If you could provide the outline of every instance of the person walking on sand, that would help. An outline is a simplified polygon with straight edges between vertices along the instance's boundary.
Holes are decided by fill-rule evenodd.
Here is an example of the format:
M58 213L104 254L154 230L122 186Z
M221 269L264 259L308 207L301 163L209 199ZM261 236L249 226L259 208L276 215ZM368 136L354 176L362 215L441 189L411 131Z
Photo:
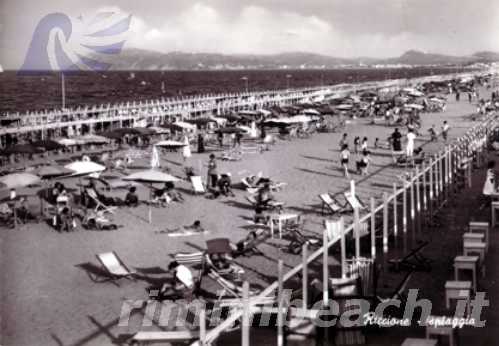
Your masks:
M347 145L348 148L348 144L347 133L344 133L341 139L340 138L339 146L341 151L343 147L345 145Z
M414 152L414 144L416 137L416 135L412 129L409 129L409 130L406 136L407 140L406 149L406 154L408 158L412 157Z
M208 185L211 185L212 188L216 189L217 185L218 178L217 163L214 154L210 154L209 158L208 167Z
M437 133L435 129L435 125L433 124L431 128L427 131L430 133L430 140L433 141L437 141Z
M354 139L353 143L354 149L354 153L357 155L359 152L360 141L360 137L356 136Z
M349 178L349 174L348 165L349 161L350 153L348 149L348 145L346 144L344 144L340 153L340 163L344 170L344 176L347 178Z
M448 132L450 128L450 127L447 122L448 121L444 121L443 123L442 130L442 137L446 143L448 136Z
M368 147L368 138L366 137L364 137L362 141L361 148L361 150L362 152L367 151Z

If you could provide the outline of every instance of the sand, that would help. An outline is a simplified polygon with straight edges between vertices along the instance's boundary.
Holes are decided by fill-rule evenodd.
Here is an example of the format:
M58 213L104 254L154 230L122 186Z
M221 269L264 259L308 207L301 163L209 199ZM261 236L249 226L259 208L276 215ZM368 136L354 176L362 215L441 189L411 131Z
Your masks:
M234 241L244 238L251 226L248 222L254 212L244 199L245 191L234 189L236 197L223 197L213 200L190 194L191 186L187 181L177 184L186 201L163 208L152 208L152 225L147 222L148 208L143 205L137 208L120 208L113 219L121 226L117 231L80 231L69 233L58 233L45 224L28 224L15 229L0 229L2 272L1 281L2 311L1 344L5 346L58 345L105 345L122 342L120 336L138 331L143 317L139 312L127 328L117 325L124 300L147 300L147 287L160 281L163 275L152 275L136 281L120 280L117 284L110 282L94 282L84 268L89 265L99 266L95 254L115 250L126 264L143 271L166 270L171 254L181 251L195 251L205 248L205 239L227 237ZM245 155L242 162L219 162L220 172L230 172L235 183L247 174L261 171L278 181L286 182L287 186L275 195L285 202L287 211L300 214L307 219L307 233L320 235L324 218L320 213L319 193L337 194L349 189L349 181L343 177L339 165L338 143L341 133L315 134L310 139L295 139L291 141L279 141L269 152ZM390 192L393 184L404 170L391 166L391 158L388 150L374 150L373 160L368 177L351 174L357 185L357 192L364 201L373 196L379 199L384 191ZM460 137L473 123L468 116L475 111L475 106L464 101L456 103L451 96L445 113L423 115L422 137L417 138L417 145L424 145L425 152L432 153L442 147L444 142L428 143L429 137L426 130L434 123L439 129L444 119L451 125L450 138ZM265 287L276 279L277 263L280 245L285 245L289 241L273 239L260 247L264 256L237 259L246 271L248 280L254 288ZM370 125L366 119L353 119L347 128L350 140L355 136L368 136L371 147L375 137L385 140L394 128L378 125ZM204 236L170 237L157 231L190 224L199 219L210 233ZM446 277L434 277L429 274L417 274L412 283L415 288L430 277L441 299L443 292L443 282L451 276L451 264L446 257L437 273L447 273ZM160 157L174 174L183 177L181 153L173 153ZM406 330L390 332L396 337L381 337L380 345L398 345ZM200 154L194 153L188 164L196 168L207 162L208 153ZM285 272L300 262L300 256L284 254ZM215 292L219 287L207 277L203 282L205 292ZM455 236L456 243L445 243L449 251L457 251L459 242ZM141 187L139 192L142 199L147 198L148 190ZM124 198L125 190L113 192ZM77 180L64 183L73 187ZM466 216L460 214L459 219L465 223ZM154 326L141 329L158 329Z

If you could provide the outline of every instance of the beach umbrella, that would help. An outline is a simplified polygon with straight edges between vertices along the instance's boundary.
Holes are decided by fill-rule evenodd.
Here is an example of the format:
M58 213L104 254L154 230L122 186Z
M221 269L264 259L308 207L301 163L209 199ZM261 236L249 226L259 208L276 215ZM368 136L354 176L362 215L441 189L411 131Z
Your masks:
M67 138L62 138L55 141L62 145L67 146L74 146L80 144L80 143L73 139Z
M202 118L198 118L186 120L187 123L199 125L205 125L211 122L216 122L216 120L212 118L206 117L200 117Z
M156 146L157 146L170 149L175 149L180 148L185 146L186 144L182 142L171 140L163 140L165 141L161 141L153 145Z
M158 183L175 182L179 181L179 179L169 174L159 171L150 169L152 170L141 171L131 174L123 178L122 180L127 181L133 181L143 183L149 183L151 186L151 199L152 197L152 183ZM152 213L151 204L149 204L149 223L153 222L152 221Z
M350 104L341 104L337 106L336 105L336 109L343 110L350 110L354 107Z
M417 110L421 110L425 108L424 107L423 105L415 104L407 104L403 106L406 108L415 109Z
M75 172L72 170L59 165L49 165L47 166L43 166L36 169L32 172L38 176L43 179L49 179L62 176L73 174Z
M318 116L322 114L317 110L312 108L307 108L302 111L303 114L308 115L316 115Z
M107 168L106 167L91 161L78 161L70 163L64 166L64 168L74 171L70 176L85 175L95 173L99 173L105 170Z
M128 181L134 181L144 183L158 183L175 182L179 181L179 179L167 173L162 172L157 170L151 170L140 171L129 175L123 178L123 180Z
M216 132L227 134L237 133L241 133L245 131L239 127L224 127L216 130Z
M56 150L64 148L65 146L55 141L51 140L41 140L30 143L34 146L43 148L46 150Z
M13 173L0 177L0 183L6 186L5 187L10 189L24 187L39 184L41 180L40 177L30 173L23 172L19 173Z
M179 121L172 124L174 125L181 129L190 130L195 130L196 128L196 126L186 122Z
M85 144L104 144L109 143L109 139L103 136L92 134L88 134L86 135L73 138L78 142Z
M5 155L16 154L33 154L42 153L44 150L35 146L31 144L17 144L6 148L2 153Z
M150 126L149 129L155 132L155 134L167 134L171 132L167 129L160 127L154 126Z
M123 138L123 134L119 132L113 131L108 131L106 132L100 133L100 136L110 139L119 139Z
M309 122L313 120L312 117L305 115L297 115L292 117L287 121L297 123L302 123Z

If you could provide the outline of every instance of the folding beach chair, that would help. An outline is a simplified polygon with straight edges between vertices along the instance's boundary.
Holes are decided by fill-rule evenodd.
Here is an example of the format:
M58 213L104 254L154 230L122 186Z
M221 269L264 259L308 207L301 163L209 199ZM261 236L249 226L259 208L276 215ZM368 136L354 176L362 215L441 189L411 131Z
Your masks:
M264 207L263 205L263 209L268 210L275 210L282 211L284 204L284 202L274 201L269 201ZM250 195L246 195L245 198L251 205L252 207L256 208L258 204L256 199L254 196Z
M351 192L344 192L345 199L352 209L359 208L357 209L362 210L366 209L366 207L364 203L355 195L352 195Z
M258 248L259 245L263 243L269 238L270 238L270 234L268 230L262 229L258 229L258 230L250 232L246 238L236 244L236 249L232 251L232 255L234 258L240 256L262 255L262 252Z
M403 269L406 269L411 271L431 271L431 261L422 255L421 252L430 242L423 242L422 244L415 248L411 250L408 254L401 258L392 259L387 262L392 266L393 270L397 272Z
M108 206L101 202L99 199L95 190L91 188L86 188L85 190L86 194L96 205L94 209L95 212L99 211L100 208L106 212L113 213L117 208L113 206Z
M195 194L200 193L200 194L204 194L206 191L204 186L202 180L201 176L190 176L190 180Z
M319 197L320 198L322 202L321 209L321 214L324 215L325 208L327 207L333 214L337 213L341 213L347 211L346 206L343 205L343 206L339 204L337 200L328 193L323 193L325 194L320 194Z
M395 289L392 294L385 298L376 295L376 303L379 304L385 303L395 300L402 302L398 308L393 305L385 310L384 317L397 317L401 316L404 312L404 308L407 303L407 297L405 293L407 289L407 286L411 277L412 277L413 273L414 272L410 271L404 277L397 287Z
M321 245L321 240L317 238L311 237L307 237L303 234L305 227L306 220L299 217L296 223L289 223L285 225L284 230L286 233L286 237L290 239L290 242L287 247L287 252L294 254L300 254L302 250L303 245L307 244L312 247L316 247Z
M232 261L234 260L231 256L233 249L228 238L214 238L206 241L207 248L206 255L206 262L209 267L216 271L225 278L239 280L244 273L244 269Z
M180 331L176 330L177 331L140 331L134 335L130 340L130 344L139 346L152 344L155 343L175 343L173 344L182 343L186 343L195 339L199 339L200 335L200 331L184 330Z
M128 278L136 274L136 271L130 270L118 256L114 251L113 252L109 252L95 255L103 267L109 275L111 279L115 280L123 278Z
M232 295L235 298L242 298L243 294L243 290L241 286L225 278L217 271L212 268L208 272L208 276L215 281L218 285L222 287L222 289L219 293L219 301L228 294ZM252 290L250 288L249 295L252 296L256 296L260 291Z

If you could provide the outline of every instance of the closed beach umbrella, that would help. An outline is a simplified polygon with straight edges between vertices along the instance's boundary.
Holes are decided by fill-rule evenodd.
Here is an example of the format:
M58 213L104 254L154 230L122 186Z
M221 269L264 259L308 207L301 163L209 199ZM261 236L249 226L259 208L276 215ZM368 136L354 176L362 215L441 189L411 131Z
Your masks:
M40 177L30 173L23 172L19 173L14 173L10 174L0 177L0 183L11 189L14 188L19 188L39 184L41 180Z
M152 148L151 161L151 168L159 168L160 166L160 160L158 151L156 146L153 146Z
M74 171L74 173L70 175L74 176L79 175L83 175L95 173L99 173L105 170L107 168L104 166L91 161L77 161L71 163L64 166L64 168Z

